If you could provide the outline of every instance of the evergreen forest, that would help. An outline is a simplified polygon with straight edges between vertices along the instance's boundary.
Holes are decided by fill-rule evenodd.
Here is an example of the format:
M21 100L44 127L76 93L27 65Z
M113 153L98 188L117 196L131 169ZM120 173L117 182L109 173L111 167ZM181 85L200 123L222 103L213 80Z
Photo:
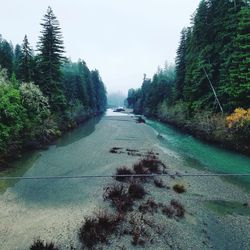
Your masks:
M31 47L27 35L25 35L22 44L14 46L0 35L0 143L0 163L10 156L13 158L18 157L23 148L38 148L47 144L59 136L65 131L75 127L81 122L92 116L98 115L106 110L106 90L98 70L90 70L87 66L84 60L73 62L64 56L65 51L63 41L62 34L59 23L50 6L42 19L40 35L35 52Z
M174 67L167 64L163 69L159 68L151 80L145 75L140 89L129 89L127 103L137 113L156 118L174 125L201 138L250 154L250 63L250 2L245 0L202 0L191 19L191 26L182 29Z

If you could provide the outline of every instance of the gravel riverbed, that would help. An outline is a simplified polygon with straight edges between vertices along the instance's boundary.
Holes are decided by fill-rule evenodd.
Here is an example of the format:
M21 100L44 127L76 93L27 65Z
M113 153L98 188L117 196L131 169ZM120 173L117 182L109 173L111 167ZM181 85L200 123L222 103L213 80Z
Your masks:
M152 225L157 226L157 230L153 227L148 227L148 240L144 246L132 246L130 236L111 236L109 245L103 245L101 249L131 249L135 248L162 249L249 249L250 243L250 197L249 192L219 177L161 177L168 188L156 188L152 181L145 183L145 189L149 192L144 199L145 202L151 196L158 203L169 203L173 198L179 201L184 205L186 212L185 217L181 219L168 218L160 210L152 215L145 215L146 219L152 221ZM78 231L85 217L105 208L113 212L108 203L103 201L103 189L107 184L116 182L111 178L96 178L94 179L70 180L66 179L48 181L40 180L23 180L13 183L6 182L0 198L0 249L16 249L20 250L29 248L33 241L39 238L47 242L52 241L61 249L81 249L81 245L78 239ZM146 124L137 123L133 115L123 116L106 116L92 124L92 129L89 134L82 137L80 128L58 141L58 143L45 151L41 151L23 175L27 176L76 175L105 175L114 174L117 167L124 166L131 167L142 157L128 155L125 149L134 149L143 154L150 150L159 154L159 158L167 167L169 173L207 173L207 171L196 169L186 165L179 153L170 149L162 147L159 142L156 131ZM176 193L172 188L176 183L185 185L187 192L180 194ZM113 154L109 152L112 147L120 147L124 153ZM138 216L139 212L135 208L134 216Z

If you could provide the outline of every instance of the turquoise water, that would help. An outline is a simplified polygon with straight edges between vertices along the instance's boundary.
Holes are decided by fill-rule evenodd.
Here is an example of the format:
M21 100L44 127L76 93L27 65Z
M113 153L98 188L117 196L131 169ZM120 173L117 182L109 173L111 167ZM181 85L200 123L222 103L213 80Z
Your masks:
M168 148L178 153L183 159L185 164L190 167L201 169L206 169L206 170L218 173L250 173L250 157L220 148L213 145L204 143L190 135L181 132L168 125L155 121L149 120L148 119L147 124L154 128L158 135L161 146ZM234 183L250 190L250 177L224 177L224 179Z

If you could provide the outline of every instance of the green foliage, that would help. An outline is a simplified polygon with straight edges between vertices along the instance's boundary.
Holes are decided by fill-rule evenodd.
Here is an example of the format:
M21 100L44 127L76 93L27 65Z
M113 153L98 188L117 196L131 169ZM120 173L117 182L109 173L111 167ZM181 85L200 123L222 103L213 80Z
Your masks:
M104 84L97 70L90 71L83 59L75 63L65 59L63 55L64 51L61 31L57 20L51 8L49 7L43 19L41 34L38 45L38 54L34 55L29 43L26 34L22 45L16 45L14 54L12 45L5 40L0 36L0 160L18 153L23 146L32 148L41 147L62 134L60 132L74 127L79 123L94 115L104 112L107 104L106 91Z
M64 50L61 32L58 21L51 8L49 7L46 14L45 14L41 24L43 29L42 28L40 39L38 45L39 55L38 60L38 64L40 71L40 77L38 83L42 91L49 99L52 109L56 111L61 111L65 108L66 102L63 90L61 66L64 58L63 56Z
M19 90L15 88L13 84L6 79L6 73L0 69L0 126L0 150L5 151L7 146L9 142L17 137L24 127L27 119L27 114L26 109L22 106L22 102L21 97Z
M12 76L11 75L13 71L13 56L14 58L13 52L13 48L12 44L7 41L4 38L3 40L1 34L0 36L0 65L1 67L6 69L8 73L8 76Z
M206 109L215 112L219 111L218 106L215 101L215 97L204 71L206 71L210 80L225 111L230 111L238 106L247 107L249 104L249 91L250 87L249 80L249 60L250 56L249 47L249 5L246 1L202 0L192 20L193 24L191 28L184 29L181 34L181 41L177 51L176 64L176 81L173 93L175 94L175 101L183 100L189 104L191 112L200 109Z
M172 95L174 80L175 82L175 68L171 65L169 66L166 64L164 69L159 68L157 73L154 76L152 80L145 77L144 78L141 89L137 90L130 89L128 92L128 99L127 97L128 106L134 109L134 112L139 114L143 113L150 116L156 116L158 107L165 99L169 103L171 103L173 94Z
M32 55L32 50L30 47L28 40L27 35L25 35L21 49L20 58L16 58L18 59L18 66L17 64L18 70L18 79L24 82L30 82L32 79L32 73L31 71L33 70L31 65L32 65L33 56Z
M32 83L24 83L20 85L20 92L21 96L22 104L26 109L28 114L29 119L35 122L39 123L44 119L48 117L50 113L48 98L44 96L38 86Z
M250 6L245 6L247 7L242 7L238 15L238 21L239 19L237 30L237 35L234 40L234 51L230 57L230 66L229 66L227 82L225 84L222 88L225 94L227 99L230 100L229 103L231 109L238 106L242 107L247 108L249 107L250 99L250 70L249 72L250 64L250 36L249 32L250 26Z
M74 109L73 106L81 104L83 110L99 113L103 112L106 108L107 103L106 92L105 87L97 70L90 71L84 61L79 60L78 63L73 63L70 61L66 62L63 67L63 72L65 95L70 107Z

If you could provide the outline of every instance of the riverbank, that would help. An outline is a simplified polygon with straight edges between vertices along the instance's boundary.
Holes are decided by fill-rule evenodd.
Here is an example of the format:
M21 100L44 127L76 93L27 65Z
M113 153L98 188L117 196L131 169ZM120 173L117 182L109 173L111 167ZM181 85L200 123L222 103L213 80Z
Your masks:
M238 186L218 177L179 177L173 178L165 177L163 180L167 187L162 189L157 187L151 182L145 183L145 188L148 193L142 202L145 202L148 198L153 197L157 203L168 203L173 199L178 199L184 206L186 211L185 218L178 220L169 218L160 212L144 217L152 221L160 227L162 234L149 230L153 243L147 242L144 248L154 249L248 249L250 242L250 216L247 211L250 198L250 194ZM0 197L0 215L1 219L0 232L0 249L28 249L34 240L39 238L47 242L52 241L61 249L80 249L81 245L78 239L78 231L84 220L85 216L91 216L96 212L103 209L114 211L103 200L103 189L106 185L116 182L111 178L97 178L99 179L67 180L56 180L52 181L44 180L22 180L10 185ZM54 145L31 161L23 176L66 175L103 175L114 174L117 167L124 166L130 167L142 157L125 153L113 154L109 150L114 147L118 147L125 151L130 148L142 153L154 150L167 167L169 173L191 173L196 174L209 173L204 169L194 169L190 163L179 152L161 145L154 130L146 124L136 123L135 119L129 115L127 116L106 116L99 120L90 124L88 128L80 127L74 131L70 132L69 136L64 136ZM134 249L129 236L123 237L113 236L110 241L110 245L104 245L103 249ZM172 188L176 183L184 185L187 190L184 194L177 194ZM87 134L81 135L85 130L89 130Z
M0 171L5 169L9 166L8 162L15 160L20 159L25 152L41 149L46 149L52 144L59 138L69 131L74 129L85 122L92 117L94 117L102 114L103 113L91 112L86 112L81 114L76 115L70 118L65 114L63 117L55 116L48 120L48 127L34 127L30 128L28 133L29 135L26 139L25 136L28 132L24 132L23 136L15 138L14 142L9 142L3 153L0 150Z
M210 143L216 146L244 154L250 157L250 146L248 138L243 134L236 134L229 129L226 125L226 116L219 114L208 114L204 113L198 114L192 118L188 118L180 112L175 115L164 112L158 112L157 116L146 115L146 117L157 120L163 123L168 124L176 128L185 133L187 133L202 141Z

